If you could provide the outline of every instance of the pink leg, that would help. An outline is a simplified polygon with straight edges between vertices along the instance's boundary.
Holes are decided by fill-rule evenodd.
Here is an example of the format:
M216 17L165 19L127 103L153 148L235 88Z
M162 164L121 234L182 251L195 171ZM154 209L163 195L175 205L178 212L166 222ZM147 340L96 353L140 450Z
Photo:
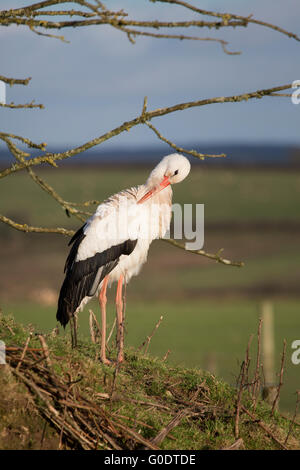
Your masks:
M117 343L118 351L117 362L119 363L124 361L124 325L123 320L124 322L123 313L123 308L122 287L124 278L123 275L121 275L118 282L116 297L117 322Z
M108 276L106 276L103 281L100 291L99 296L99 300L101 311L101 349L100 353L101 361L105 364L110 364L111 362L106 357L106 306L107 300L106 293L108 280Z

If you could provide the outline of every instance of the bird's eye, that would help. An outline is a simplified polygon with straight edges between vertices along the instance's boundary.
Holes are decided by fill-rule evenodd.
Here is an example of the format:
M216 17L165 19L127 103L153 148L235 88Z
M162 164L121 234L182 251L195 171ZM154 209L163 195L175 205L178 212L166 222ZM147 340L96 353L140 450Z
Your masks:
M177 175L179 171L180 170L176 170L174 173L174 175Z

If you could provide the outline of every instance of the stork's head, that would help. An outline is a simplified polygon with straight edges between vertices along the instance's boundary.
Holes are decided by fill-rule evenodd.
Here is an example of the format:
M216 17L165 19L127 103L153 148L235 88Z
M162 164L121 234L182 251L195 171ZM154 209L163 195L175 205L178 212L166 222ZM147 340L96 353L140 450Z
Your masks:
M153 170L149 176L147 180L146 185L149 189L146 193L137 203L141 203L145 201L165 188L171 184L175 184L180 182L186 178L190 171L191 166L189 160L181 154L171 154L164 157L160 162Z

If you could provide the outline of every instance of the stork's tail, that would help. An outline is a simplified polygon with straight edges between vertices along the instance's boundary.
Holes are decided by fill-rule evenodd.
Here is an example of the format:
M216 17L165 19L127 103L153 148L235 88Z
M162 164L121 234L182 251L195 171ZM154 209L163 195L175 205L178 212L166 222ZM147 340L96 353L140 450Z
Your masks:
M70 320L74 315L74 306L72 306L68 300L68 283L67 279L65 279L60 291L60 293L58 301L58 306L56 315L56 319L60 322L64 329Z

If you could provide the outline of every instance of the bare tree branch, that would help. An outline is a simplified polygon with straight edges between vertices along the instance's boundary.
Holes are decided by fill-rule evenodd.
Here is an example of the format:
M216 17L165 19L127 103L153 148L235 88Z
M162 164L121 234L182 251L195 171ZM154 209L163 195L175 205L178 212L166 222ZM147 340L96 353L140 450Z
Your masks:
M64 235L71 236L75 233L73 230L68 230L64 228L59 227L55 228L37 227L28 225L29 224L21 224L12 220L12 219L0 214L0 221L19 231L25 232L27 233L31 232L38 233L55 233Z
M86 219L79 214L92 215L89 213L84 211L80 211L72 206L66 201L47 183L40 177L30 168L26 168L28 173L35 183L36 183L46 192L62 206L62 208L66 210L68 214L74 215L84 223ZM3 133L0 133L0 137L7 145L10 151L14 156L16 160L22 163L29 154L24 152L17 148L15 144ZM36 145L29 141L31 145L35 145L38 149L42 145L46 145L44 144ZM28 139L21 139L27 141L28 144Z
M207 37L189 36L182 34L169 34L155 33L144 31L140 31L121 26L117 28L126 33L127 33L129 40L134 44L135 42L133 38L137 36L151 37L155 38L164 39L169 39L190 40L199 41L216 42L220 43L224 52L229 55L240 55L242 51L229 51L227 48L228 42L224 40L220 39Z
M92 140L91 140L80 146L60 153L48 153L44 155L32 158L21 163L15 164L8 168L0 172L0 179L28 167L39 165L43 163L47 163L55 166L57 162L75 156L120 134L138 125L146 123L156 117L160 117L165 115L195 107L199 107L213 104L233 102L234 103L245 101L252 99L260 99L266 96L270 95L274 92L289 89L293 86L289 84L266 89L264 89L238 95L198 100L177 104L171 107L159 108L152 111L144 111L138 116L130 121L125 122L119 126Z
M0 75L0 81L2 81L5 83L9 84L10 86L17 85L28 85L28 84L31 79L31 77L24 79L9 78L4 76Z
M126 33L130 41L134 43L132 36L149 36L159 38L165 37L184 40L188 39L203 41L212 41L219 42L222 46L225 53L230 54L238 54L235 52L229 52L226 48L226 41L213 38L202 38L187 36L184 34L179 34L172 35L143 31L136 28L149 28L155 31L161 28L187 28L194 27L201 28L205 27L217 29L227 27L246 27L251 23L272 29L298 41L300 40L296 34L289 32L278 26L252 18L252 14L246 17L229 13L224 13L204 10L196 7L190 3L178 0L157 0L163 3L167 3L183 7L186 10L190 10L203 16L210 16L219 19L216 21L205 21L201 20L183 21L136 20L132 19L128 19L128 14L122 10L120 11L110 11L102 2L96 1L92 3L82 0L51 0L40 2L16 9L4 10L0 11L0 25L7 26L12 24L28 26L35 33L57 38L65 41L64 37L38 32L35 28L50 29L61 29L71 27L84 27L94 25L109 25ZM69 3L76 4L87 9L85 10L75 10L72 5L72 9L54 10L43 10L47 7L55 6ZM47 17L53 18L62 16L69 17L68 20L60 21L54 21L46 19L40 19ZM133 27L136 29L128 29L128 27ZM81 19L75 19L72 17L78 17Z
M32 102L24 104L16 104L12 102L8 104L2 103L0 103L0 106L3 107L12 109L31 108L37 108L44 109L44 105L42 104L34 104L34 101L32 101Z
M287 31L275 25L252 18L252 14L246 17L230 13L220 13L212 11L208 11L194 6L187 2L179 0L151 0L155 2L157 1L163 3L167 3L182 6L189 9L202 15L212 16L215 17L222 18L223 22L235 20L239 20L244 21L246 27L250 23L260 25L272 29L298 41L300 41L300 38L295 34Z
M14 139L18 140L24 143L29 147L39 149L43 151L47 150L46 149L47 144L45 143L37 144L31 141L30 139L10 133L6 133L0 132L0 139L4 140L3 137Z

